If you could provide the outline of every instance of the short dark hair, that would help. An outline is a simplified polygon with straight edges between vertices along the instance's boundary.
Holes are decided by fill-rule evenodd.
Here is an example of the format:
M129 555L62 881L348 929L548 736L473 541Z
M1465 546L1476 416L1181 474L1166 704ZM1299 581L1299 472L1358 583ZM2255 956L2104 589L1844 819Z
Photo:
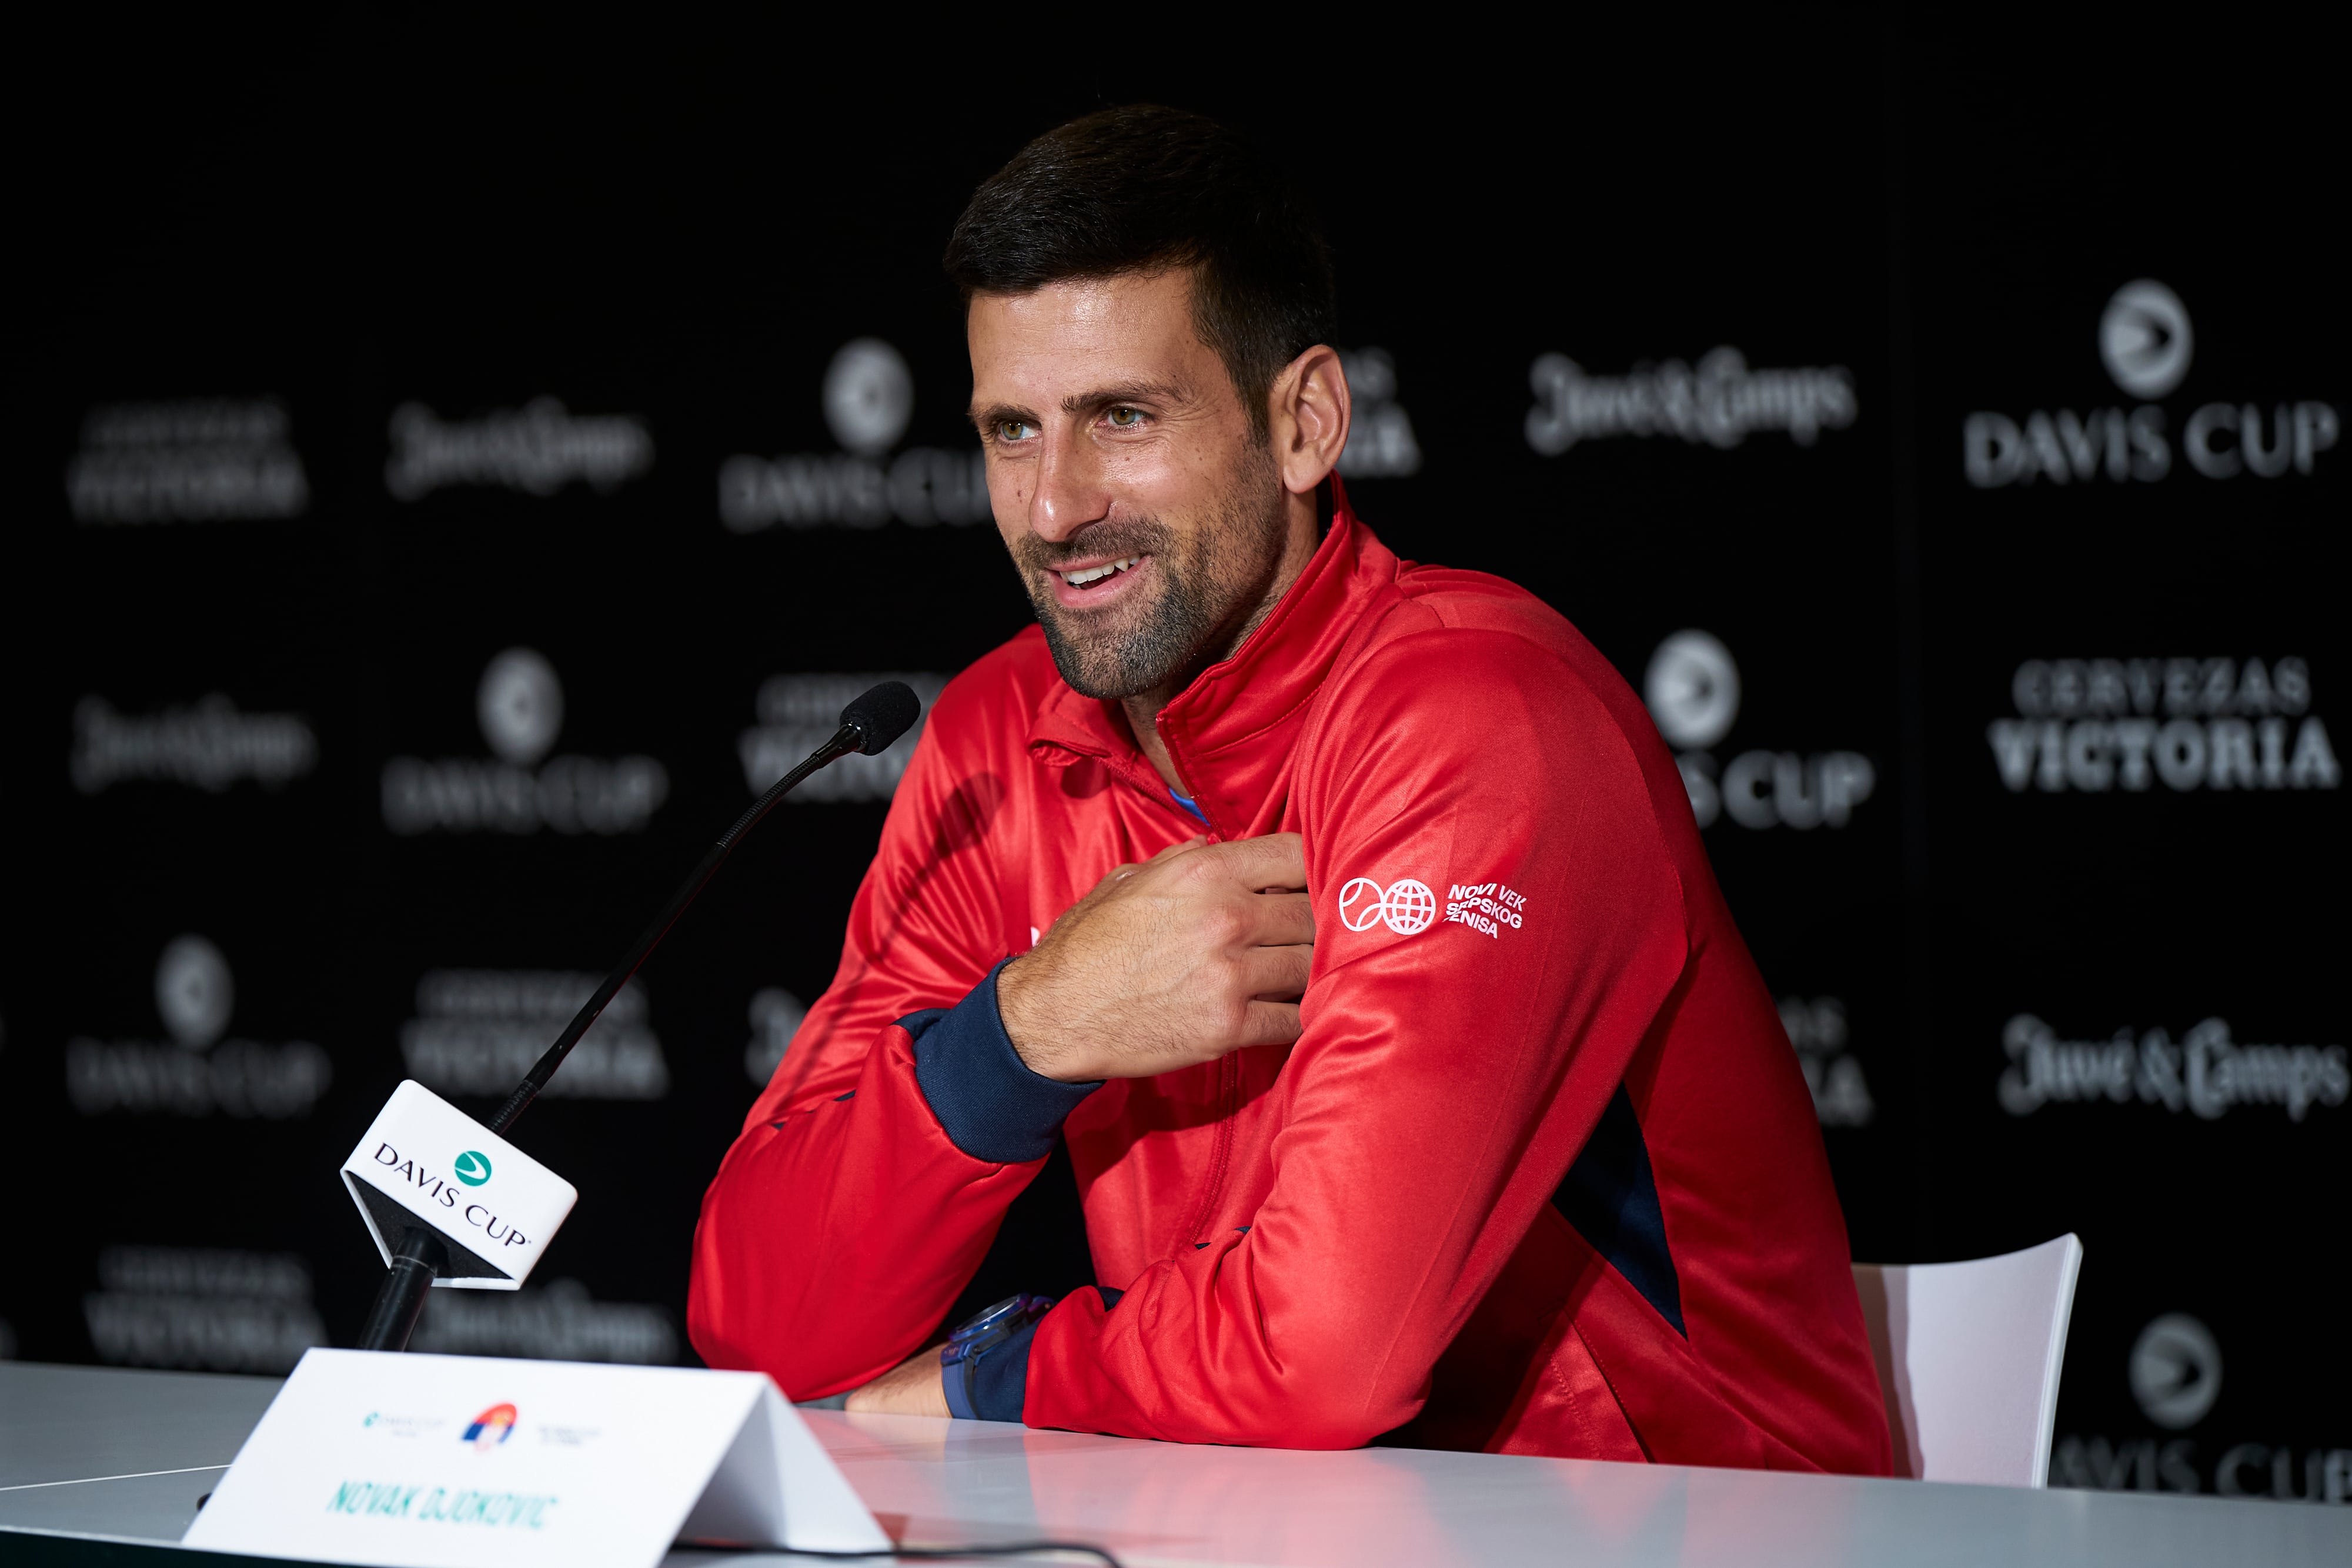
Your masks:
M1066 123L1032 141L976 190L954 227L942 262L968 305L975 294L1024 294L1057 281L1100 278L1182 267L1193 270L1193 323L1202 340L1220 355L1260 438L1268 433L1267 393L1280 371L1307 348L1335 336L1335 287L1328 246L1307 202L1238 132L1200 115L1153 104L1108 109Z

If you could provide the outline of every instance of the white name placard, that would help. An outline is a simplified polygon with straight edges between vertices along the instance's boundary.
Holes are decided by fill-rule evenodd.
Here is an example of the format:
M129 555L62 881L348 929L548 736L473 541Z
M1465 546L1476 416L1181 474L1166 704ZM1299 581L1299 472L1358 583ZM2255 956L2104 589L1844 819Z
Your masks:
M341 1169L343 1180L388 1266L401 1228L419 1222L436 1231L448 1249L448 1266L433 1281L436 1287L519 1290L576 1200L577 1189L520 1149L414 1081L402 1082Z
M316 1349L306 1354L183 1539L188 1547L401 1568L651 1568L682 1537L821 1550L887 1552L889 1540L774 1383L761 1374Z

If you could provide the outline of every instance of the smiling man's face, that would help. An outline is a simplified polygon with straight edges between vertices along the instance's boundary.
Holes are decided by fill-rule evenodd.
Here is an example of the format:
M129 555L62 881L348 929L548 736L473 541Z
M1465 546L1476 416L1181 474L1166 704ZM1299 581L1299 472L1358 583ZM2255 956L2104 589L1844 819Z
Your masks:
M971 413L984 444L993 516L1034 605L1062 677L1085 695L1117 699L1160 692L1233 649L1270 604L1293 529L1293 506L1267 438L1256 433L1221 358L1199 338L1192 320L1191 273L1182 270L1048 285L1028 294L974 296L967 318L974 382Z

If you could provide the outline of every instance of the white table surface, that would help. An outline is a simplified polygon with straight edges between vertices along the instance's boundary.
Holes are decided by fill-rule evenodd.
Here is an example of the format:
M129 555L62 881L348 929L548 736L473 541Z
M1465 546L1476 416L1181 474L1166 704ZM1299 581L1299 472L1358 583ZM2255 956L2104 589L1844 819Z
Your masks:
M2352 1508L2203 1498L2035 1490L1381 1448L1331 1453L1195 1447L1038 1430L1011 1425L806 1412L808 1421L887 1530L912 1544L1003 1542L1044 1534L1101 1542L1135 1568L1373 1568L1381 1564L1570 1564L1589 1568L1986 1564L2005 1568L2259 1564L2265 1568L2352 1565ZM275 1379L0 1364L0 1526L174 1542L276 1391ZM679 1552L672 1568L790 1562L788 1555Z

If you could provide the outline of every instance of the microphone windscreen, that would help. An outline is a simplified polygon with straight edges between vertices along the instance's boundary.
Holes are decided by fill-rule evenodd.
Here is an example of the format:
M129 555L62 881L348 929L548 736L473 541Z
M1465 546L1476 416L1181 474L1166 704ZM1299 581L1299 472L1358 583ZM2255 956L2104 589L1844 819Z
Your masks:
M873 756L886 750L913 725L920 712L920 701L904 682L890 681L877 684L846 706L840 715L840 723L858 728L861 737L860 752Z

